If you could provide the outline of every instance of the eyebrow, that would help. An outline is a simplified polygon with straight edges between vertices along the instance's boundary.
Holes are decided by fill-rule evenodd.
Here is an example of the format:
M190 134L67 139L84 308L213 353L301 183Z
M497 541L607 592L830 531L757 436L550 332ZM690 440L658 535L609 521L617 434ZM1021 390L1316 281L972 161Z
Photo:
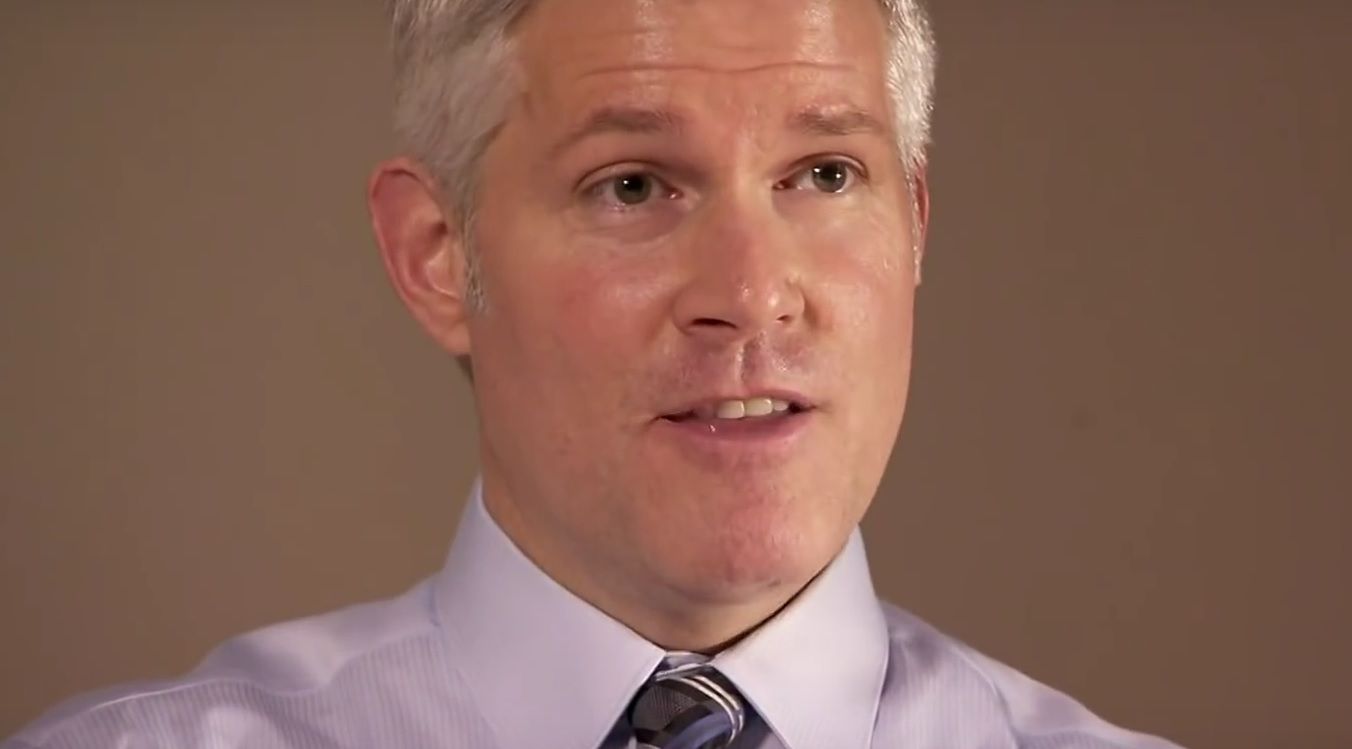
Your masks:
M567 135L551 150L557 154L585 139L607 133L632 134L655 134L682 130L685 126L685 117L669 110L627 106L606 106L592 112L581 124Z
M843 136L855 134L866 134L884 136L888 136L888 128L883 122L867 110L852 106L844 107L808 107L789 116L789 126L793 129L809 135L822 136Z
M643 135L678 132L686 128L687 120L683 115L667 109L626 106L605 106L594 111L584 119L581 125L571 131L550 150L556 156L581 141L600 135L610 133ZM867 110L853 106L818 107L812 106L791 114L787 121L790 128L808 135L821 136L844 136L861 133L886 137L889 131L884 123Z

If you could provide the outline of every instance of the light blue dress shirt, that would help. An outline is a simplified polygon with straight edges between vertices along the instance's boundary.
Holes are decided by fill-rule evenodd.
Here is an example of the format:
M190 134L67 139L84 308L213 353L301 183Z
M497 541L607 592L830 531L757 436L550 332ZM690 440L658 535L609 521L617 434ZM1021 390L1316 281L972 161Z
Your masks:
M396 598L278 625L238 637L215 649L194 672L176 680L128 685L77 698L52 711L1 745L0 749L615 749L634 746L621 716L637 689L669 654L557 585L518 550L488 515L476 487L443 570ZM948 638L908 613L878 601L872 585L862 542L856 530L839 556L791 605L712 662L738 687L758 716L736 749L1168 749L1172 743L1112 727L1064 696Z

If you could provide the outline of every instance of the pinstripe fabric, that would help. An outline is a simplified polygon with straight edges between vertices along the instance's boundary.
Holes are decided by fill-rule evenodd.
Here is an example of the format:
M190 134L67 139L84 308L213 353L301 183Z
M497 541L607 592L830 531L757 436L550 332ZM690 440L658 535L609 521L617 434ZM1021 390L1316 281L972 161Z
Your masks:
M396 598L263 629L225 643L189 675L170 681L126 685L69 701L0 745L8 749L634 749L624 709L667 654L554 584L522 555L489 519L476 492L443 571ZM836 561L784 611L735 647L709 662L738 689L756 714L733 749L1168 749L1173 744L1111 727L1068 698L944 636L905 611L877 602L870 585L862 545L856 534Z

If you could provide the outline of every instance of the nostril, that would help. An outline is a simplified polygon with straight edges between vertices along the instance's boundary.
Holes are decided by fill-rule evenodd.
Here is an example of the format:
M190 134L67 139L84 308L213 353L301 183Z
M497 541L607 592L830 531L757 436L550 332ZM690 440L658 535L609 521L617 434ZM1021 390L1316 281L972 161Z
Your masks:
M698 326L736 328L736 325L726 320L715 318L702 317L693 320L691 324Z

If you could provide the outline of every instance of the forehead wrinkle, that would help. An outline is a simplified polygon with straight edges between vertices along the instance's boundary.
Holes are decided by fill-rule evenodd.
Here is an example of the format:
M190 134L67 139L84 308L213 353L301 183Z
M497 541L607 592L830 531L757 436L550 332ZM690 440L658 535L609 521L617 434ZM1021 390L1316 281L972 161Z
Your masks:
M687 118L681 113L665 108L624 105L603 105L593 110L583 119L582 124L572 130L550 149L554 155L588 138L608 133L629 134L679 134L687 128Z
M592 68L577 75L579 79L608 74L632 74L672 72L687 72L728 75L761 73L783 68L806 68L810 70L840 72L857 72L857 67L849 64L814 61L784 61L744 66L718 66L707 64L658 63L654 62Z
M839 0L803 0L765 18L765 11L779 8L777 0L746 2L715 0L600 0L617 6L600 15L565 11L569 4L559 0L542 4L517 33L538 74L562 83L561 78L577 81L612 74L641 76L667 73L724 74L753 73L789 68L801 68L821 74L832 72L872 77L872 60L860 59L860 52L885 52L883 29L875 21L866 32L853 27L843 16L855 17L856 8ZM878 16L877 2L868 2L871 15Z
M782 132L825 135L888 131L869 114L870 109L854 101L859 95L867 99L874 83L856 60L802 57L803 50L781 50L782 58L737 64L737 56L679 60L644 45L630 46L652 35L639 32L625 41L591 30L568 29L570 36L620 44L587 44L551 61L542 55L529 55L530 82L522 90L525 114L556 133L541 153L546 159L562 157L579 143L600 135L669 136L686 140L709 124L741 122L734 132L716 136L728 147L727 135L756 151L770 148ZM604 51L627 48L639 52L637 59L617 59ZM766 99L765 93L783 89ZM720 80L734 85L726 89Z
M593 99L595 110L584 115L579 131L649 133L688 131L699 115L726 108L743 110L744 115L772 116L776 103L791 107L793 98L803 102L800 110L783 115L787 128L811 134L848 134L856 132L890 133L883 120L873 115L869 107L853 102L857 95L868 95L861 87L861 72L853 65L794 61L733 68L713 68L703 65L653 64L629 64L579 71L561 81L555 73L552 89L567 90L582 84L582 100ZM696 82L705 75L734 76L743 74L749 77L729 89ZM770 102L761 97L766 85L753 80L757 74L782 72L787 76L771 82L779 91ZM696 74L695 80L668 76L672 72Z
M809 106L792 113L787 117L788 128L810 135L833 136L843 136L855 134L866 134L890 137L891 130L884 120L876 116L866 109L852 105L842 106Z

